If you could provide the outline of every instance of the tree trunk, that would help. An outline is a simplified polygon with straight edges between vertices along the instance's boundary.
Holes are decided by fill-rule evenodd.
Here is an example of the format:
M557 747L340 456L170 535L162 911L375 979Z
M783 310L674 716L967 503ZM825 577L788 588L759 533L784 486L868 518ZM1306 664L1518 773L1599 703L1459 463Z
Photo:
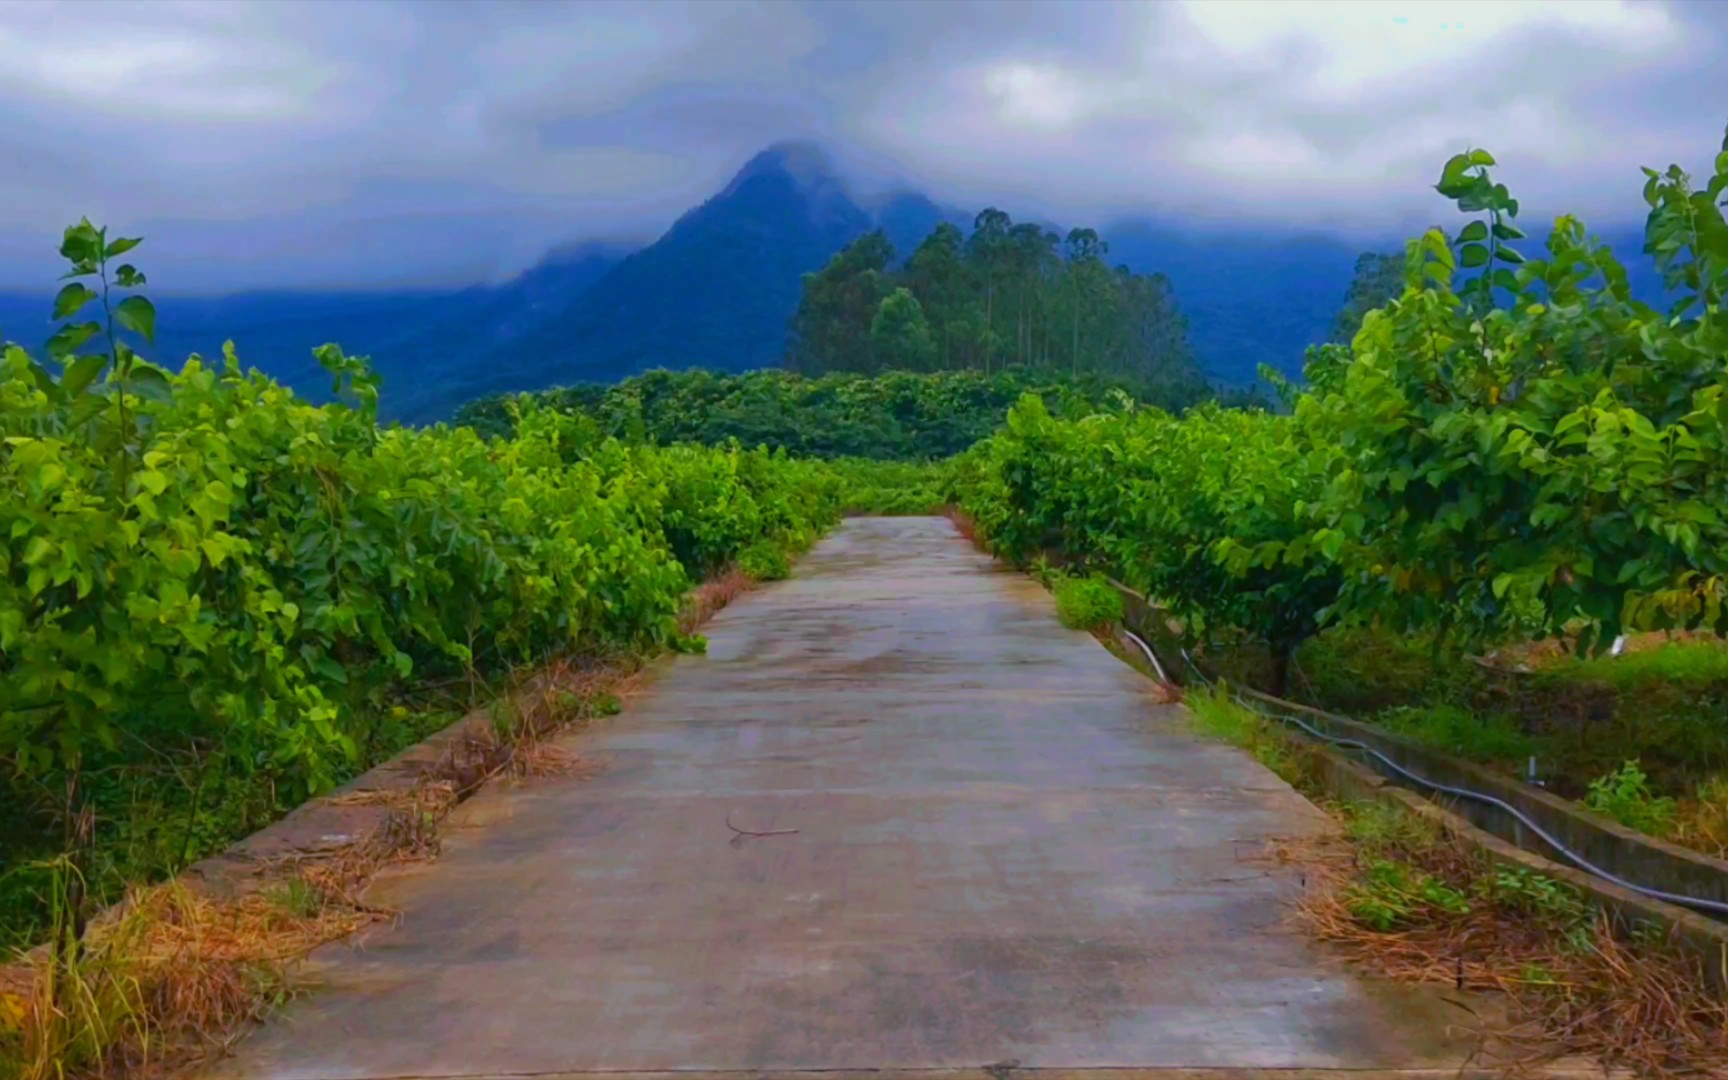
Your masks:
M993 282L987 278L986 299L986 318L985 333L983 343L984 361L983 368L986 375L990 369L991 339L993 312L993 299L994 293Z
M1071 371L1077 375L1078 369L1078 349L1080 314L1079 296L1076 292L1073 323L1071 354Z
M1287 696L1290 664L1293 648L1285 643L1272 643L1271 648L1271 664L1269 676L1270 684L1268 690L1272 695L1281 698Z

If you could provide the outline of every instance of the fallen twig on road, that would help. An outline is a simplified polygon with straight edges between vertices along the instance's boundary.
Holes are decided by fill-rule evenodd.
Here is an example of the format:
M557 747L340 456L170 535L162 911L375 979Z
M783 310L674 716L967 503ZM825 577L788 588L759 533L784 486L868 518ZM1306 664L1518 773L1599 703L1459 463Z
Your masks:
M732 847L740 847L743 841L748 838L795 834L800 831L794 828L760 831L742 829L732 824L728 814L724 822L730 830L735 834L730 843Z

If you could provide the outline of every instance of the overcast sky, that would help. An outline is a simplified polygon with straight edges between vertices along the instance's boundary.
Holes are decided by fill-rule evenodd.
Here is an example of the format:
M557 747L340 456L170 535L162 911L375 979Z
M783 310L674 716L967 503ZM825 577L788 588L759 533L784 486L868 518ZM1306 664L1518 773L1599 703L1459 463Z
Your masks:
M1426 223L1444 209L1430 188L1446 155L1474 144L1490 147L1525 204L1577 211L1602 224L1639 218L1640 164L1708 169L1728 117L1728 3L1506 2L1037 2L797 3L514 3L507 0L272 0L250 4L4 0L0 23L0 287L47 285L60 226L83 214L149 241L139 258L160 290L469 281L513 272L554 244L587 237L652 238L765 144L791 137L823 139L865 177L897 177L968 210L988 202L1074 224L1134 215L1363 233Z

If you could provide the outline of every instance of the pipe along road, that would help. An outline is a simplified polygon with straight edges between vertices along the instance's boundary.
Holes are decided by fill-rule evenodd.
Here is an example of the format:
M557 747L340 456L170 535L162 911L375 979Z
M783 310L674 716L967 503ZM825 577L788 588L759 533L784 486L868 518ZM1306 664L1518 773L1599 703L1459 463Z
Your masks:
M270 1078L546 1077L835 1073L995 1077L1023 1069L1065 1077L1147 1070L1154 1076L1460 1075L1478 1044L1446 989L1376 983L1333 958L1289 918L1299 872L1266 856L1268 842L1324 831L1329 819L1246 753L1187 732L1178 707L1159 704L1153 684L1055 617L1053 601L1036 582L991 563L941 518L852 518L821 542L786 580L743 597L708 624L709 651L661 664L621 716L568 737L567 748L605 766L597 773L486 789L446 820L443 857L380 877L368 897L403 912L398 923L314 954L318 986L244 1041L209 1075Z

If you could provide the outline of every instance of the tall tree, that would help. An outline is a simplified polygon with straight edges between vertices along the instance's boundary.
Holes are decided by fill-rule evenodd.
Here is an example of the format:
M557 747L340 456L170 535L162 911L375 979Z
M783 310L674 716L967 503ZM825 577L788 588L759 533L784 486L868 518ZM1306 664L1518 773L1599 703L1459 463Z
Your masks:
M829 371L868 371L873 367L867 330L882 300L893 289L886 272L894 256L892 247L881 229L864 235L836 254L822 270L804 275L804 290L792 322L787 368L809 375Z
M935 366L936 348L927 319L919 302L910 290L901 286L882 301L872 322L870 336L876 367L896 370L929 371Z
M1360 327L1366 312L1383 306L1401 294L1403 288L1404 256L1368 252L1359 255L1354 268L1353 278L1346 292L1343 306L1334 322L1331 340L1339 344L1349 344Z
M1070 333L1069 359L1071 372L1078 373L1081 368L1081 347L1083 328L1090 332L1110 303L1113 284L1110 273L1102 260L1109 248L1094 229L1086 228L1070 229L1065 245Z
M803 373L978 368L988 371L1007 364L1152 382L1196 378L1185 325L1167 278L1106 266L1107 248L1094 229L1076 228L1063 237L1030 223L1014 224L1007 214L992 208L978 214L969 238L953 225L940 224L922 241L904 267L893 268L891 248L879 233L859 239L806 281L805 293L795 317L788 366Z
M963 233L951 223L943 222L921 243L908 262L903 276L905 283L919 302L929 323L938 351L938 365L944 368L969 367L982 362L979 348L981 316L976 305L977 288L965 259Z
M967 243L967 259L983 282L984 295L983 356L985 371L990 369L992 356L996 349L995 322L996 296L1008 263L1008 235L1012 225L1010 215L992 206L980 212L975 219L973 232Z

